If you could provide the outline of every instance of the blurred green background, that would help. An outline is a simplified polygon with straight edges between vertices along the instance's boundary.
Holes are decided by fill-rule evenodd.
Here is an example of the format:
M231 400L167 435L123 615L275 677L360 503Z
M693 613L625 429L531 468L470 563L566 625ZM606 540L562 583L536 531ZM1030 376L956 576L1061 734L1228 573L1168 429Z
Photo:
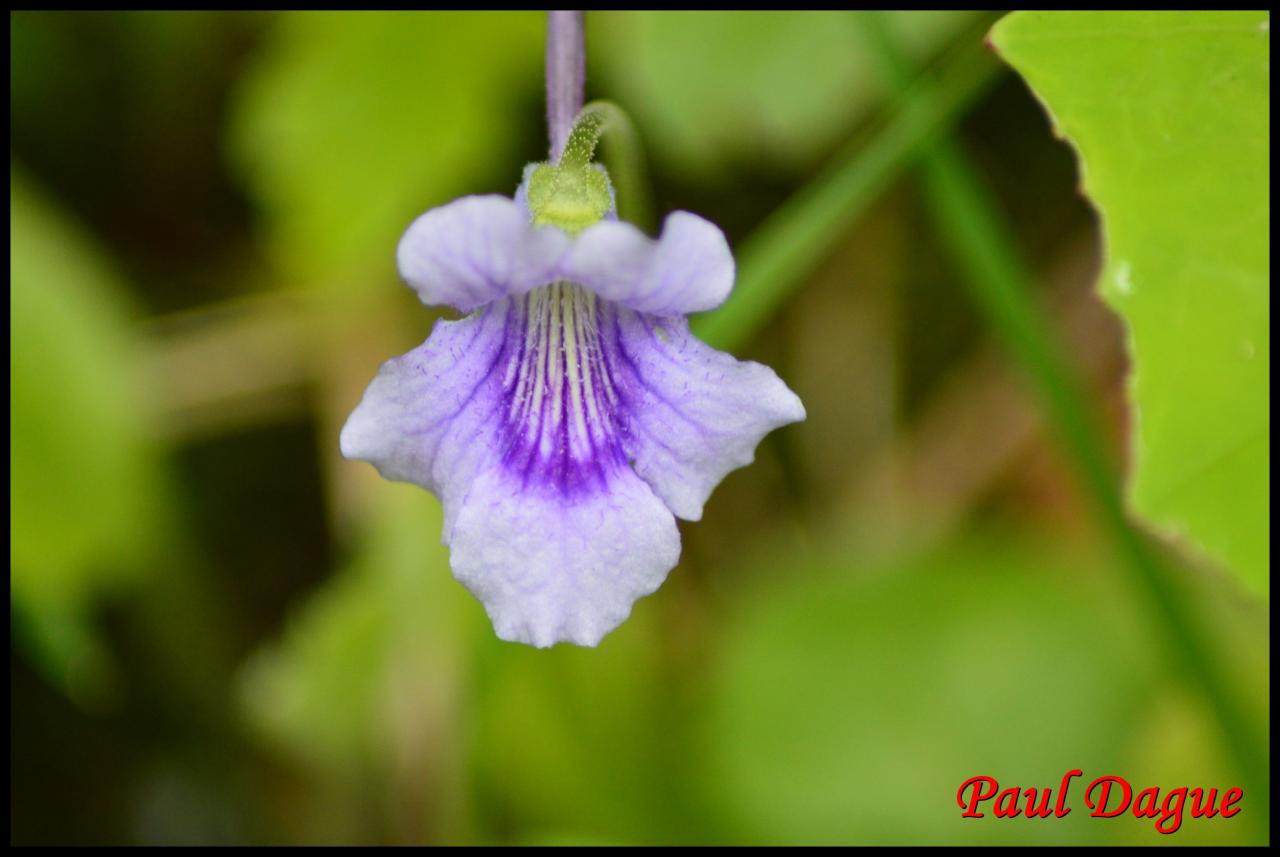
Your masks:
M1255 843L1266 839L1258 807L1232 819L1188 820L1176 836L1158 836L1150 819L1089 820L1082 807L1062 821L960 819L955 789L979 773L1020 787L1055 785L1068 769L1125 776L1136 788L1242 785L1212 708L1161 636L1147 594L1130 582L1018 371L959 282L968 274L933 215L908 151L892 149L905 102L871 59L856 13L592 13L587 16L588 98L611 98L631 113L645 147L651 212L687 208L720 224L739 253L744 300L698 322L712 342L774 367L807 404L808 420L767 437L753 465L726 478L697 524L682 524L683 557L666 584L596 649L534 650L496 640L480 606L450 575L434 498L339 457L337 432L381 362L421 342L435 319L396 278L393 249L412 217L464 193L513 192L525 163L546 158L541 13L15 13L11 15L11 841L15 843ZM961 152L998 208L1035 293L1105 426L1115 480L1128 468L1125 328L1094 294L1102 253L1096 217L1078 190L1076 161L1023 81L982 45L995 14L897 12L886 21L912 79L932 81L946 104L931 121ZM1268 600L1210 558L1169 543L1166 586L1193 607L1215 669L1257 727L1269 714ZM812 211L823 193L846 193L793 242L775 212Z

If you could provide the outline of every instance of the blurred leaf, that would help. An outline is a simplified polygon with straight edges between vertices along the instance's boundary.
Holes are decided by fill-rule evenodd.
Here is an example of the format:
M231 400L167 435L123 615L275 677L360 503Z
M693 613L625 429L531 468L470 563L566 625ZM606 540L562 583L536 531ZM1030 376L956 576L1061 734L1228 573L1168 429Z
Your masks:
M480 793L503 827L547 834L562 832L584 842L595 840L654 842L672 825L673 791L668 780L683 766L670 752L672 702L660 672L661 631L654 621L655 602L642 599L629 620L593 650L563 644L547 652L498 641L489 634L480 642L480 669L485 678L474 702L477 723L474 762Z
M523 846L544 847L610 847L631 846L638 843L621 842L611 837L586 835L567 832L546 832L525 837L516 843Z
M516 163L502 190L511 194L520 180L517 145L529 120L522 98L540 89L544 28L542 16L534 13L365 12L361 13L295 12L283 14L238 97L231 142L234 156L255 195L262 201L280 265L290 276L313 285L364 273L369 266L379 273L392 271L397 241L414 216L455 196L485 190L479 184L494 163Z
M11 14L11 134L32 136L39 140L76 139L71 135L87 132L85 111L49 109L50 101L84 102L91 87L91 68L77 62L78 48L58 14L25 12ZM67 152L68 158L74 158L79 152Z
M1125 835L1151 844L1164 839L1147 820L1126 819L1100 824L1079 810L1054 824L961 818L954 797L961 782L975 775L995 776L1003 786L1057 786L1066 771L1081 767L1089 777L1118 773L1138 778L1147 768L1119 767L1133 738L1143 730L1153 692L1167 683L1141 642L1108 560L1013 545L975 543L938 550L909 562L859 569L837 555L802 557L787 584L749 590L715 665L706 735L711 754L708 785L750 842L857 843L922 843L1101 842ZM1222 768L1216 758L1210 766L1190 771L1193 783L1211 785ZM1217 835L1249 837L1248 824ZM1253 623L1254 645L1265 639L1265 628ZM1070 805L1080 807L1079 780Z
M150 571L149 556L168 526L160 499L159 453L152 441L148 410L142 405L139 354L132 324L133 309L104 259L66 218L41 199L22 176L11 171L11 595L23 629L38 661L65 690L93 694L104 664L85 616L93 597L135 583Z
M803 284L843 235L935 135L957 121L990 86L1003 69L976 40L956 51L937 75L936 96L920 109L897 109L887 123L868 141L856 140L842 150L827 167L788 198L736 248L738 275L736 286L723 306L692 321L695 334L714 347L733 351L759 332L795 288Z
M439 503L421 490L407 486L382 485L385 504L372 519L375 524L352 563L302 606L290 621L282 640L254 656L241 675L241 700L252 724L264 735L302 759L340 774L389 767L398 745L396 714L397 696L421 689L439 698L423 703L428 707L450 705L465 617L480 610L450 575L446 549L439 540L442 518ZM419 721L413 728L427 730L430 724Z
M385 736L376 733L386 723L379 711L386 674L386 656L390 635L385 592L375 573L343 573L308 601L303 611L292 618L283 641L256 655L248 664L242 680L242 697L252 723L271 739L297 755L324 766L360 769L359 760L386 753Z
M447 550L438 539L442 522L440 504L416 487L382 483L379 488L388 503L370 518L375 524L351 565L298 610L280 642L255 655L241 675L240 700L254 730L344 791L324 822L335 836L349 835L361 812L383 814L420 788L436 797L418 810L433 813L437 839L463 838L458 780L464 773L480 804L506 827L590 840L624 835L640 842L664 807L662 736L665 721L656 684L656 627L645 619L647 605L596 650L562 645L549 652L497 640L482 608L449 573Z
M1084 187L1101 211L1108 249L1101 292L1128 323L1135 368L1130 384L1135 423L1131 501L1137 511L1168 532L1184 535L1235 571L1255 592L1269 591L1269 12L1061 13L1024 12L1008 16L992 31L995 45L1045 102L1058 129L1078 150Z
M1034 383L1098 519L1124 562L1122 566L1154 608L1151 615L1164 643L1179 656L1179 673L1197 684L1209 700L1249 790L1259 796L1267 790L1267 774L1256 753L1262 739L1241 700L1225 677L1195 610L1177 589L1169 562L1131 525L1101 438L1101 426L1067 358L1059 350L1049 325L1029 299L1029 281L995 206L958 146L945 136L924 149L921 166L925 190L948 243L968 276L963 280L994 331L1000 335ZM909 70L877 13L863 16L868 44L887 78L895 81L903 96L915 109L925 109L932 93L926 88L911 90Z
M642 133L658 157L704 182L736 164L763 161L785 171L802 170L847 135L858 119L881 99L881 90L863 56L852 48L854 21L849 12L642 12L591 13L588 17L589 60L599 72L603 91L635 115ZM977 13L957 11L896 12L892 22L915 57L927 57L972 21Z

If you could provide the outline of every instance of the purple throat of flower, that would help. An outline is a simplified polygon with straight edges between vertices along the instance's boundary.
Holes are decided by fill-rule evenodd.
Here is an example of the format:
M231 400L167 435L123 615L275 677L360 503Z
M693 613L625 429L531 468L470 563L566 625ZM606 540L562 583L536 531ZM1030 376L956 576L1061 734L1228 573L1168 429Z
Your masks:
M400 274L428 306L446 305L468 314L459 321L438 321L424 345L383 365L341 432L343 456L373 463L387 479L414 482L438 496L445 507L443 535L454 575L482 602L500 638L543 647L564 641L592 647L627 618L635 600L656 590L680 558L680 537L674 519L698 520L710 493L728 472L751 462L758 442L773 429L805 418L804 406L770 368L713 350L690 334L685 315L722 304L733 286L734 261L719 227L686 211L670 213L657 240L609 214L574 235L554 226L534 226L526 197L532 166L514 197L468 196L423 214L409 227L397 251Z

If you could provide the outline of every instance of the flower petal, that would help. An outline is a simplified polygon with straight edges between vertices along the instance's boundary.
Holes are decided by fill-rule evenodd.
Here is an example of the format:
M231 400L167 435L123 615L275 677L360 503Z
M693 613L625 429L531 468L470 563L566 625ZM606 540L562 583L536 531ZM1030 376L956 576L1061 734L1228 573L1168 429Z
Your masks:
M660 237L655 241L630 224L618 221L605 221L586 228L574 241L568 255L558 268L561 278L584 286L606 300L618 302L638 311L661 315L678 315L711 309L721 304L731 291L734 277L734 262L726 240L720 229L709 221L687 212L676 211L666 217Z
M618 416L623 446L636 472L680 519L699 520L704 503L714 488L730 471L753 462L755 446L771 430L806 418L802 402L769 367L753 362L741 362L696 340L683 318L656 318L617 307L603 323L602 335L615 386L620 387L625 404Z
M533 228L524 209L512 199L495 195L465 197L425 213L412 223L401 240L397 253L400 274L416 291L426 305L450 305L465 313L501 297L521 294L555 280L557 263L566 253L571 240L558 228Z
M446 540L452 516L479 469L496 457L494 441L496 414L503 403L502 383L510 348L511 326L519 323L508 301L500 301L471 317L456 321L438 321L424 345L384 363L341 432L340 445L343 456L373 463L385 479L415 483L435 493L444 503Z
M499 466L480 473L457 516L449 540L453 574L482 602L500 639L546 647L562 641L591 647L628 617L634 601L658 588L679 558L680 538L672 514L640 479L624 466L612 472L607 489L566 495L542 485L524 483L515 475Z

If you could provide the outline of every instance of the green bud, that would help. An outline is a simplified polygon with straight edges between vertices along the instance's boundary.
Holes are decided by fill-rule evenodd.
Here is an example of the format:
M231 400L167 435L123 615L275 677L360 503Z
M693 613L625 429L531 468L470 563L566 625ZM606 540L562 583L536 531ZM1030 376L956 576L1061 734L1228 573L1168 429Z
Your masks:
M534 225L540 226L555 226L572 235L603 219L612 204L609 181L603 169L597 166L585 165L556 166L544 164L537 167L531 175L528 190L528 203Z
M608 102L592 102L579 113L558 163L538 165L531 175L528 190L528 203L534 224L540 226L555 226L572 235L601 220L613 205L611 186L607 173L601 165L591 163L600 137L610 127L629 134L630 123L620 109Z

